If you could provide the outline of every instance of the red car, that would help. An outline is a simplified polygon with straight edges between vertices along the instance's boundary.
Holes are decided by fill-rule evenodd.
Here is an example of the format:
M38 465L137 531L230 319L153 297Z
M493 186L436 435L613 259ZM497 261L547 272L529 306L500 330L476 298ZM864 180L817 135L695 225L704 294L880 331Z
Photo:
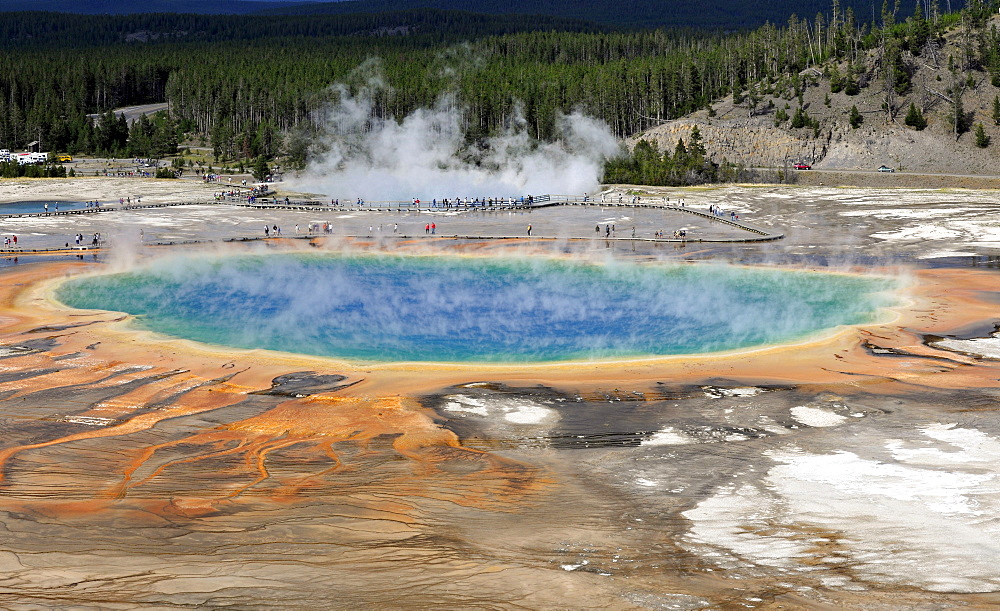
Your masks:
M793 166L797 170L812 170L811 165L803 163L798 163Z

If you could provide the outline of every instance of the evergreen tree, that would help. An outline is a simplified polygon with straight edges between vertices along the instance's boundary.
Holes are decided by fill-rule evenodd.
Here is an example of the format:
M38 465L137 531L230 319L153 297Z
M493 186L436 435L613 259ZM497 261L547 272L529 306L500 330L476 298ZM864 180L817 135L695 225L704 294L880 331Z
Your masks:
M844 79L839 70L838 66L835 63L830 70L830 93L839 93L844 87Z
M810 118L801 105L796 110L792 118L791 125L792 128L800 128L812 125Z
M259 155L254 164L252 172L253 177L258 181L263 181L272 173L265 159L264 155Z
M698 127L694 125L690 136L690 140L688 148L688 152L691 157L697 159L699 163L705 156L707 152L702 143L702 137Z
M996 125L1000 125L1000 96L995 96L993 101L992 108L992 117Z
M927 125L926 119L915 105L912 101L904 121L906 125L914 128L918 131L923 130Z
M984 127L982 123L977 123L975 130L975 145L980 148L985 148L989 146L991 139L985 132Z
M954 133L957 139L964 133L968 131L969 127L967 118L964 110L963 99L963 90L957 86L953 95L951 119Z
M861 126L864 120L863 116L861 115L856 106L857 105L852 105L849 116L849 122L852 128L856 129Z

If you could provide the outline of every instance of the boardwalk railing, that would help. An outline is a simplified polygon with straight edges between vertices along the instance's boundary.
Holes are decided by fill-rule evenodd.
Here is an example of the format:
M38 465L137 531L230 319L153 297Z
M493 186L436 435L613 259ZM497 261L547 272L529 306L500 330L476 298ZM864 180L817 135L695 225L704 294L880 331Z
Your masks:
M220 197L215 203L258 209L273 209L302 211L415 212L422 213L512 210L525 210L554 206L589 206L605 208L633 208L663 210L689 214L734 227L754 235L738 238L701 238L690 236L667 238L657 238L653 241L682 242L752 242L778 240L785 236L743 222L731 217L721 216L710 211L661 203L622 201L618 202L596 201L589 196L544 194L513 198L460 199L444 201L381 201L369 202L361 201L328 203L312 200L296 200L261 197L251 201L247 197L229 196ZM113 211L191 205L214 205L206 202L179 202L171 203L111 205L70 210L13 214L0 214L0 218L56 216L104 213Z
M315 200L295 200L275 198L257 198L251 201L244 197L225 197L226 202L243 207L265 209L300 210L400 212L444 212L448 211L529 209L536 206L534 201L524 198L467 199L419 201L384 200L380 201L354 200L334 200L330 202L323 202Z

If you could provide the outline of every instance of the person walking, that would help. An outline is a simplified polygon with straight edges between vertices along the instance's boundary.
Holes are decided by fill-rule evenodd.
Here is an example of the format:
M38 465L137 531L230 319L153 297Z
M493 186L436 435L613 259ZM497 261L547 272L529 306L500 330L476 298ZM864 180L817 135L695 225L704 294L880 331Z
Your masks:
M532 225L530 223L527 227L527 236L530 237L532 229Z

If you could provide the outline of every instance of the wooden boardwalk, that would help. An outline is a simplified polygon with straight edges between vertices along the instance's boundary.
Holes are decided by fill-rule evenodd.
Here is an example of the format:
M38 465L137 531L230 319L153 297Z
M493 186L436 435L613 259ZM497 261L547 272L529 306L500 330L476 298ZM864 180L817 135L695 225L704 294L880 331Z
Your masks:
M531 203L499 201L489 204L458 203L447 205L393 201L373 202L362 204L329 205L316 201L285 201L272 198L263 198L251 204L244 198L229 196L215 202L184 202L149 204L111 205L71 210L13 214L0 214L0 218L88 215L120 211L195 205L228 205L247 208L319 212L423 213L428 214L475 212L524 211L557 206L567 206L661 210L689 214L733 227L748 234L729 238L673 237L646 238L634 237L579 237L575 238L515 235L487 236L462 234L421 236L441 240L480 240L587 241L669 243L739 243L772 241L782 239L784 235L703 210L660 203L602 202L579 196L561 196L544 195L533 197ZM78 254L98 251L100 247L83 246L74 248L0 250L0 255L13 256L20 254ZM330 234L313 233L303 235L266 237L260 236L225 238L223 242L244 242L280 239L310 239L323 237ZM373 236L363 235L339 236L355 239L413 239L421 235L386 234ZM205 243L213 240L188 240L184 241L149 241L146 246L164 246Z
M711 239L690 237L638 238L607 238L619 240L680 242L758 242L782 239L784 235L709 212L686 207L666 204L620 202L601 202L579 196L564 196L542 195L533 197L532 203L516 201L510 203L503 201L491 204L456 203L447 205L393 201L370 202L359 205L355 204L330 205L316 201L294 201L284 202L267 198L252 204L229 198L233 205L250 208L326 212L381 212L404 213L490 212L537 209L556 206L584 206L606 208L652 209L690 214L734 227L753 235L736 238L725 238ZM474 239L509 239L515 236L501 238L489 238L477 236L453 236Z

